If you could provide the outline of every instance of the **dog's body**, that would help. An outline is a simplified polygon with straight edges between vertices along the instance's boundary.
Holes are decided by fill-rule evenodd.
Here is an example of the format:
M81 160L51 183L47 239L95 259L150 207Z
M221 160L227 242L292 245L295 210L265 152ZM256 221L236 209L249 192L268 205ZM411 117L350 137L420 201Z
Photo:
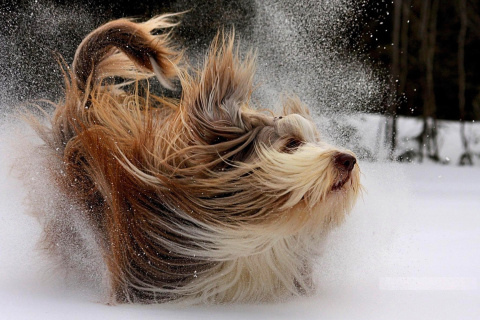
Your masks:
M192 72L182 67L182 57L171 48L167 35L152 35L153 30L172 26L167 15L140 24L124 19L111 22L92 32L78 48L72 68L67 74L65 100L57 105L51 128L35 126L58 164L51 169L50 177L59 192L80 207L83 223L93 235L107 270L108 286L113 302L250 302L271 301L293 294L312 292L312 261L319 243L331 227L339 224L353 205L360 188L358 167L351 152L339 149L322 142L306 108L296 99L286 99L282 115L260 112L250 106L250 96L253 90L254 60L250 54L241 62L231 39L217 36L201 70ZM69 216L42 213L42 208L36 208L44 224L46 245L54 253L69 238L81 243L83 229L64 228L58 221ZM138 81L155 75L165 87L171 87L171 78L179 77L183 95L179 100L157 97L147 89L139 88ZM115 77L126 79L124 84L113 83Z

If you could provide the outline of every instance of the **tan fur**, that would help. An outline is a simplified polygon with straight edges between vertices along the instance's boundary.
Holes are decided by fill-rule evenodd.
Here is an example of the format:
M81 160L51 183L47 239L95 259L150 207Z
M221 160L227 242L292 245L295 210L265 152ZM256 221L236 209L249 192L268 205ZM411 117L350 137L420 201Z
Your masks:
M66 72L65 99L57 105L50 128L34 125L56 165L50 170L49 178L60 193L81 208L80 216L93 234L107 268L106 281L112 302L167 302L204 303L273 301L287 296L308 293L313 290L311 270L317 247L331 228L341 223L354 204L360 189L358 164L349 173L334 163L338 155L352 152L331 146L322 141L306 107L296 98L285 98L283 115L274 116L268 112L260 112L251 105L255 59L251 53L241 60L231 37L216 36L201 71L182 66L182 55L174 50L168 35L152 35L153 30L172 27L171 14L140 23L123 19L111 22L92 32L79 46L71 70ZM47 247L52 248L52 243L68 246L60 237L68 238L67 229L58 227L58 220L69 219L60 205L47 216L44 209L36 208L44 223ZM182 94L179 100L160 97L150 91L147 79L155 75L167 87L173 78L179 78ZM123 83L113 83L112 76L125 78ZM83 232L72 227L72 233ZM340 181L345 184L335 190Z

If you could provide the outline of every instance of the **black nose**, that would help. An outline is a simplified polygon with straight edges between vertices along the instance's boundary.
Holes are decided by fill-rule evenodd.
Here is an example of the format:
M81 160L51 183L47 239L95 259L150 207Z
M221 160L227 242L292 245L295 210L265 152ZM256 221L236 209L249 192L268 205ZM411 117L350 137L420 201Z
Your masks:
M334 159L334 162L337 167L338 168L343 170L352 171L356 163L356 158L348 154L341 153L337 155L336 155Z

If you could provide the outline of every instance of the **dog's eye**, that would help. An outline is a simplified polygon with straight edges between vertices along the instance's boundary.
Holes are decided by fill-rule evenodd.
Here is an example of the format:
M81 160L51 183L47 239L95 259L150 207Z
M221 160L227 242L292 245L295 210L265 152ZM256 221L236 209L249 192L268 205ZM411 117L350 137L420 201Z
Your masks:
M289 139L285 145L282 149L282 152L291 153L292 153L298 149L302 144L303 146L303 142L297 139Z

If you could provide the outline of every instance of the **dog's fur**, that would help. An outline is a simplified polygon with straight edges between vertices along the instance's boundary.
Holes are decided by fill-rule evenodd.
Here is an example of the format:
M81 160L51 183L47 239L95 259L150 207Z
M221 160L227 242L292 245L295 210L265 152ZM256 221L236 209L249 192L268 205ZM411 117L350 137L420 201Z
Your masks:
M307 108L296 98L284 99L283 113L262 112L251 106L255 60L251 53L241 60L231 36L218 35L214 41L201 70L192 70L172 45L168 34L154 35L155 30L173 27L170 14L139 23L124 19L110 22L89 34L78 47L71 70L67 67L64 100L57 105L50 127L34 126L44 141L51 166L48 183L79 208L80 215L67 213L62 205L48 215L43 208L34 208L43 221L46 248L68 260L72 250L62 256L62 245L81 251L86 232L95 240L98 256L105 261L111 302L153 302L182 301L190 303L252 302L271 301L287 296L309 293L313 290L312 263L318 246L327 232L340 223L351 209L360 190L359 169L351 152L331 146L322 141ZM154 95L149 88L148 79L156 75L164 87L173 87L173 79L180 79L181 99L173 99ZM75 219L81 222L67 228L64 220Z

